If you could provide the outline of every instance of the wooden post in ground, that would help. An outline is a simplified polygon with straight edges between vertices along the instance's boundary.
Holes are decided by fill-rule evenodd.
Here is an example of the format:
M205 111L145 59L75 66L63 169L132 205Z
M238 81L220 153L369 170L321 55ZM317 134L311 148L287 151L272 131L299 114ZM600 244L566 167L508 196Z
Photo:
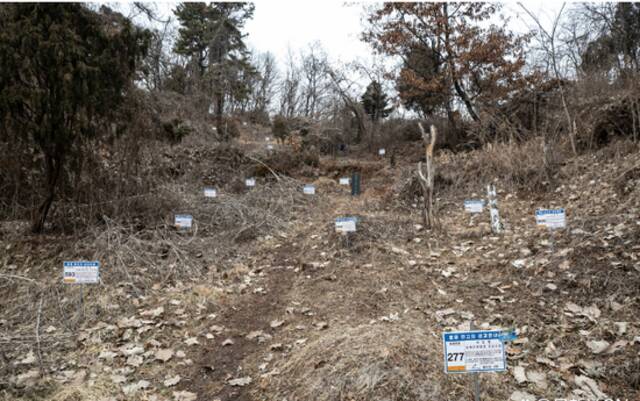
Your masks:
M425 147L425 157L427 172L426 178L422 170L422 162L419 162L417 171L419 179L423 192L423 222L426 228L432 228L436 226L435 215L433 204L434 180L435 172L435 167L433 163L433 153L437 136L437 130L435 126L431 125L430 130L430 134L426 133L421 123L418 123L422 136Z

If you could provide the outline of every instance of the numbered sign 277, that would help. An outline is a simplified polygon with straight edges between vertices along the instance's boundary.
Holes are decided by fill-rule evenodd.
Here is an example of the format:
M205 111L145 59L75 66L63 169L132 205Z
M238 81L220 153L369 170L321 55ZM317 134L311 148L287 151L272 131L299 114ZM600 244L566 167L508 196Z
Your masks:
M445 373L464 373L481 372L502 371L506 370L506 358L502 330L489 331L449 332L443 333L443 341Z

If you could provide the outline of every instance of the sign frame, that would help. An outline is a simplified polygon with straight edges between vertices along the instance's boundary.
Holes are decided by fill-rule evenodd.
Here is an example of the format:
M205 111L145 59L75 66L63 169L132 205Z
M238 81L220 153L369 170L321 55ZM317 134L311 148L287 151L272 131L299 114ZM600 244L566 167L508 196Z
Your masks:
M465 331L443 332L442 336L444 356L443 355L444 365L444 374L465 374L472 373L495 372L503 372L507 370L507 361L504 340L504 330L472 330L470 331ZM474 369L468 370L465 363L462 370L450 370L448 365L449 343L458 343L467 341L472 342L482 341L499 342L502 355L502 367L498 368L494 368ZM461 358L464 358L464 354Z
M566 228L566 212L565 208L547 209L541 209L543 208L535 210L536 225L545 227L550 230L555 230L562 229ZM551 222L547 221L547 216L561 216L561 221L557 221L555 217Z
M99 261L63 261L63 283L66 284L78 285L95 284L101 284L100 269L101 265ZM86 279L81 277L79 282L75 274L80 271L70 271L78 268L95 268L95 281ZM68 278L72 278L76 281L68 281L67 277ZM94 273L88 269L85 273ZM70 269L69 271L66 269ZM70 273L69 275L66 273Z
M305 184L303 187L303 193L309 195L314 195L316 194L315 190L316 190L315 186L311 184Z
M218 194L217 193L217 189L212 187L204 187L204 196L207 198L216 198Z
M192 228L193 224L193 216L189 214L176 214L174 217L174 226L179 230L189 230ZM178 223L179 218L180 219L189 220L189 224L188 226L184 226Z
M473 214L478 214L483 212L485 204L484 200L478 199L471 199L467 200L464 200L464 204L465 212ZM477 205L481 205L480 206L479 210L477 209Z
M358 221L357 217L339 217L335 219L335 229L337 233L347 234L351 232L357 232L357 221ZM348 223L345 229L344 223ZM353 229L350 228L353 227Z

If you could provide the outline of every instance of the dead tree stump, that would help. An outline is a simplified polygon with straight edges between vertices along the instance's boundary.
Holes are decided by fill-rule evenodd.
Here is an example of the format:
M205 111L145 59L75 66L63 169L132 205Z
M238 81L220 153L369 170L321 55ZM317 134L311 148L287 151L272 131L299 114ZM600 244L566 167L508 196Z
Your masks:
M427 173L425 178L422 168L422 162L419 162L417 172L422 189L423 195L423 206L422 210L423 224L428 228L434 228L436 225L436 215L434 210L433 201L435 167L433 163L433 154L437 136L437 130L435 126L431 125L429 134L426 133L421 123L418 123L422 136L425 148L425 158Z

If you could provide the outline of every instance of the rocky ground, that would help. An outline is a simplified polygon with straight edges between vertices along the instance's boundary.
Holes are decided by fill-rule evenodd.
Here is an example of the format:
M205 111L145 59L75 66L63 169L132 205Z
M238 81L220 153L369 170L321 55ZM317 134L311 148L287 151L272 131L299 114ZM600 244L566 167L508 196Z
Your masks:
M0 245L5 253L0 259L0 350L0 399L95 400L469 400L473 398L471 376L444 374L441 333L469 327L471 321L479 328L516 329L517 339L507 344L508 372L481 374L482 400L559 398L640 400L640 242L640 171L636 150L610 148L570 160L559 168L551 190L544 192L511 188L497 181L499 208L505 230L500 236L490 233L488 211L472 218L463 211L463 199L484 197L484 181L470 184L474 190L450 188L438 195L440 229L428 230L421 225L420 210L393 191L411 168L408 160L393 168L385 158L323 157L313 177L259 178L253 193L223 193L213 201L199 195L200 184L171 186L171 193L184 199L198 226L189 233L178 233L167 227L134 235L122 227L106 227L84 237L26 236L6 221ZM79 302L80 290L59 283L61 261L94 257L102 261L103 285L84 289L82 306ZM567 209L568 228L552 233L535 226L534 210L559 206ZM337 178L355 164L367 165L361 196L353 198ZM334 218L347 215L359 216L358 231L347 240L334 231ZM246 230L221 233L222 211L233 209ZM316 195L302 195L302 183L316 184ZM242 145L251 150L263 145L248 139ZM259 205L265 212L260 216L251 205Z

